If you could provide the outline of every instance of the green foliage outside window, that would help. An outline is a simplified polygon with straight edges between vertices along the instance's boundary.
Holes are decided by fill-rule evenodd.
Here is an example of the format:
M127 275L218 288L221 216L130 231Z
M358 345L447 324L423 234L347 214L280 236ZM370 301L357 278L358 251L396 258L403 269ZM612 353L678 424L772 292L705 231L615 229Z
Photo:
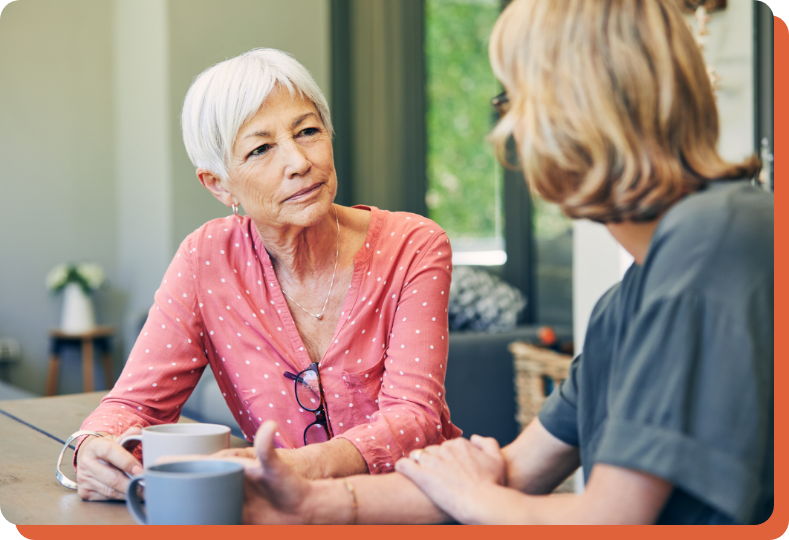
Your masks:
M426 0L425 14L428 111L427 116L428 146L428 189L426 196L429 217L441 225L453 240L466 239L497 238L502 236L503 220L501 204L501 171L486 137L492 127L493 115L489 100L499 92L499 86L492 73L487 54L489 36L501 9L499 0Z

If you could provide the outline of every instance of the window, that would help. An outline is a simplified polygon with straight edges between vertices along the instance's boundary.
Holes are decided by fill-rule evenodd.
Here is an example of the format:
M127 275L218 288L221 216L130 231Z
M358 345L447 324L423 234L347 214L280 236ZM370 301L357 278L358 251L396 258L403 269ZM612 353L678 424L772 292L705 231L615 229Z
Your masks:
M452 240L454 265L502 265L507 261L504 240L504 215L502 205L502 170L485 138L494 120L488 102L499 90L489 64L487 50L490 33L500 12L498 0L425 0L425 38L427 115L427 190L425 199L429 217L441 225Z
M425 32L427 164L426 204L428 215L446 230L452 242L454 265L486 266L523 290L529 302L521 322L570 325L572 321L572 225L556 206L527 195L520 172L504 172L486 138L496 119L489 102L501 89L490 68L488 57L489 36L501 9L499 0L425 0ZM505 175L518 200L510 202L510 212L520 215L507 215L504 200L510 195L505 188ZM523 212L523 206L530 206L529 211Z

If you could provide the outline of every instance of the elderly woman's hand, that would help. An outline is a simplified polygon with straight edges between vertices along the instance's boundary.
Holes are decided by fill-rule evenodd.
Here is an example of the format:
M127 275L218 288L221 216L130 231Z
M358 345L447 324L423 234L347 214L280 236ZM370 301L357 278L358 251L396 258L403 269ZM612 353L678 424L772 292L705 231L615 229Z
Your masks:
M129 475L135 475L143 472L142 466L132 454L120 445L118 441L127 436L141 433L141 427L132 427L122 434L117 436L108 435L101 437L90 437L82 443L77 454L77 473L78 493L82 499L95 501L119 499L124 501L129 481Z
M306 479L311 480L336 476L347 476L343 471L333 471L334 475L327 472L324 467L326 459L332 459L332 450L337 450L338 446L346 447L351 445L347 441L337 440L331 442L311 445L295 449L278 448L274 450L277 456L278 460L282 462L298 475ZM225 460L235 458L257 460L257 451L255 447L246 447L244 448L232 448L220 451L211 455L211 458L221 459Z
M270 420L261 425L256 434L254 447L229 449L218 452L211 455L169 456L160 458L157 463L198 460L217 459L238 463L244 467L245 476L243 521L247 524L302 524L308 522L308 516L305 512L310 506L307 501L312 491L312 483L297 472L293 465L283 458L282 450L274 447L274 434L278 429L275 421Z
M249 447L235 448L231 448L219 451L211 455L211 458L221 459L224 460L228 458L257 459L255 448L251 446Z
M506 462L495 439L473 435L470 440L459 438L448 441L439 446L430 446L423 450L414 450L407 459L401 459L396 464L396 470L411 480L439 507L461 523L474 522L474 514L486 489L504 485L506 481Z
M307 479L315 479L323 477L320 472L320 467L301 450L305 450L302 448L298 449L275 449L278 459L288 465L294 472ZM242 448L233 448L222 450L211 455L211 458L226 460L234 458L257 460L257 451L255 447L246 447Z
M274 447L273 438L277 428L277 422L270 420L262 424L255 437L256 460L241 459L245 469L244 505L243 520L244 524L299 524L308 523L309 498L312 491L311 483L296 473L280 456Z

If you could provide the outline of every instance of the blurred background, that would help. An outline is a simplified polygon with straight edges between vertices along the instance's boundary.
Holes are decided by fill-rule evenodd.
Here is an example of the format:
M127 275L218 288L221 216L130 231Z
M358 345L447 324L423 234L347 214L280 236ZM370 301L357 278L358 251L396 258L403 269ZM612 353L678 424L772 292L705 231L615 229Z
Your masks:
M489 100L501 91L486 60L488 36L504 4L496 0L16 0L3 9L0 28L0 380L33 395L43 395L49 356L48 332L60 325L62 295L48 294L44 277L56 264L87 261L99 264L107 274L107 285L92 295L98 323L113 326L112 373L119 374L166 268L182 239L202 223L230 212L200 186L182 144L179 123L181 102L193 77L211 65L255 47L274 47L288 52L308 68L329 99L336 130L334 145L340 204L364 204L419 213L437 221L451 236L456 267L473 267L495 277L491 287L506 285L526 302L514 305L510 329L552 325L564 339L579 347L589 312L600 293L619 279L627 259L599 225L568 222L555 207L530 196L520 173L498 166L485 139L495 119ZM722 125L721 152L734 160L756 152L768 157L772 149L772 14L764 4L750 0L729 0L711 12L704 48L705 59L719 77L717 96ZM81 392L80 350L63 349L58 376L58 393ZM689 23L698 31L693 2L687 3ZM103 388L102 366L97 361L96 388ZM469 277L468 290L482 286Z

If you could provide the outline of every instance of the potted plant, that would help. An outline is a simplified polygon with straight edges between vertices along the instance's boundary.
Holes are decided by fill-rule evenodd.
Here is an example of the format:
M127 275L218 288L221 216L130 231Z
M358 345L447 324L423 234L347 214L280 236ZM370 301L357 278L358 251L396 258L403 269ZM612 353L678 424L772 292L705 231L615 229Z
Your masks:
M61 264L54 267L48 274L46 278L46 286L53 294L64 290L64 297L61 322L61 331L72 334L80 334L94 329L96 324L93 306L89 293L99 289L105 283L105 275L103 269L98 265L90 263L81 263L79 264Z

